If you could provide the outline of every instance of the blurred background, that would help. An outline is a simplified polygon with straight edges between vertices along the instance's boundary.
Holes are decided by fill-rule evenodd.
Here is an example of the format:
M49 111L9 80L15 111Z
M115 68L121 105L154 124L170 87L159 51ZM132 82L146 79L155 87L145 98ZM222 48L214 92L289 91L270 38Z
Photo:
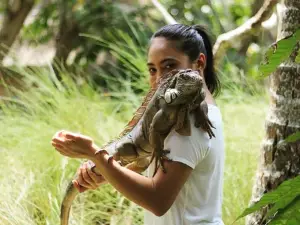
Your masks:
M171 0L154 1L146 0L133 1L83 0L2 0L0 4L0 80L0 181L0 224L28 225L59 224L60 205L66 186L80 164L80 160L68 159L56 153L50 144L51 139L56 131L63 129L90 135L99 146L117 136L131 117L149 88L146 61L147 49L151 35L160 27L170 22L169 18L188 25L203 24L209 29L214 41L222 34L230 31L242 25L258 12L264 1L258 0L183 0L179 1ZM271 8L266 20L240 42L226 47L225 53L217 63L216 68L222 84L222 91L217 100L223 116L226 141L226 168L225 172L223 216L225 224L231 224L248 204L258 160L259 148L263 135L264 121L268 105L268 79L259 79L259 66L263 59L263 54L269 45L276 40L280 5ZM97 190L84 193L79 196L73 205L70 224L99 224L124 225L143 224L143 214L141 208L130 202L107 184ZM235 224L245 224L242 220Z

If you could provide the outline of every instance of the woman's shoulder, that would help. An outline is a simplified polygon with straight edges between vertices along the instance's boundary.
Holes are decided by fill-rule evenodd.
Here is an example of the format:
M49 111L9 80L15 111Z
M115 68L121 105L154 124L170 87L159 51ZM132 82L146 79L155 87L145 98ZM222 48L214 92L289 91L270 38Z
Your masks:
M211 122L216 125L221 125L222 123L222 115L220 110L218 106L214 104L208 104L208 116Z

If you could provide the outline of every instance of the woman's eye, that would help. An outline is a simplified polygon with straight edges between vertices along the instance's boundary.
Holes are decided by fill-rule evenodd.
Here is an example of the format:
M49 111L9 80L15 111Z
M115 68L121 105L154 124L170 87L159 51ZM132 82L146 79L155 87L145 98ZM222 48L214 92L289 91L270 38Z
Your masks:
M174 67L174 64L169 64L165 66L166 69L170 69Z
M157 70L153 68L149 68L149 71L150 75L154 75L156 71Z

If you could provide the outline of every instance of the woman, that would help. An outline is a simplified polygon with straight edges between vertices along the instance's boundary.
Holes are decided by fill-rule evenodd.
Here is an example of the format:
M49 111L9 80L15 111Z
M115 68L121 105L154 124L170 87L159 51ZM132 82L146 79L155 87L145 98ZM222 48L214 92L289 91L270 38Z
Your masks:
M220 86L213 67L212 47L208 35L201 26L189 26L177 24L164 26L152 36L148 53L148 65L150 76L150 85L155 86L157 81L163 74L175 69L189 69L198 70L205 80L206 101L209 109L208 115L215 128L213 131L216 137L211 139L203 130L194 127L194 117L191 117L192 136L181 136L173 130L165 140L164 147L170 150L168 156L172 161L165 160L164 165L167 172L166 174L160 168L153 178L152 164L148 171L150 176L146 177L119 165L117 162L107 163L109 157L105 151L100 151L90 138L82 135L69 132L59 132L54 136L52 144L61 154L71 157L86 158L94 162L101 172L101 175L94 174L87 162L78 170L78 179L72 182L81 192L87 189L94 189L106 181L112 185L127 198L146 209L144 223L146 225L223 225L221 214L224 161L224 143L222 131L222 120L220 112L214 101L213 95L219 91Z

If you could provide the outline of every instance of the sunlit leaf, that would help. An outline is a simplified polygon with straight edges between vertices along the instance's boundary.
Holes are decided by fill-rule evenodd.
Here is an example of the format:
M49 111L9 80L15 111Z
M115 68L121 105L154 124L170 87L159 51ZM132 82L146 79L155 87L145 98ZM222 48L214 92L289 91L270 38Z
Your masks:
M285 139L285 143L286 142L290 143L295 142L299 140L300 140L300 131L298 132L297 132L289 136Z
M270 218L270 217L275 215L275 213L281 210L286 208L296 197L294 194L289 195L291 196L286 196L279 201L275 203L271 209L267 212L266 217L266 218Z
M269 75L276 70L277 67L284 61L288 58L294 48L296 44L300 39L300 29L299 29L292 35L280 40L272 45L271 46L267 51L265 55L265 59L261 66L260 65L260 70L261 74L260 77L263 78Z
M283 210L282 210L276 214L276 215L269 224L270 225L299 225L300 223L300 197L299 197L293 201Z
M281 204L282 205L287 205L287 203L285 202L286 197L292 200L299 195L300 195L300 176L297 176L296 178L288 180L284 182L275 190L271 192L264 194L260 200L253 205L246 209L244 211L237 219L237 220L250 214L261 209L263 207L267 205L274 204L279 206L275 206L279 209ZM281 203L281 201L284 201L284 203Z

